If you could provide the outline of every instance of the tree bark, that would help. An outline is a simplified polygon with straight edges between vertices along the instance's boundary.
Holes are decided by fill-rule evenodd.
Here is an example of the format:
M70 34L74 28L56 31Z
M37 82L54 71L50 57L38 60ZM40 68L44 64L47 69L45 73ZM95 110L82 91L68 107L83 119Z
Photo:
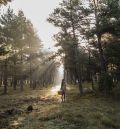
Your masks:
M7 92L8 83L7 80L8 75L6 74L8 74L7 71L7 59L5 60L4 69L4 78L3 82L4 86L4 94L8 93Z
M76 68L77 75L78 79L78 83L80 94L81 96L83 93L82 81L81 74L81 70L79 60L79 56L78 45L76 36L75 31L74 21L73 17L72 8L71 0L70 0L71 12L71 22L73 35L74 47L75 56Z
M13 82L13 88L15 91L17 87L17 83L16 72L16 60L14 58L14 69Z
M104 56L101 42L101 38L100 27L99 23L98 10L98 2L97 0L97 4L95 0L93 0L94 6L94 10L96 22L96 26L97 34L96 32L98 42L98 46L100 59L101 65L101 72L107 72L106 64Z

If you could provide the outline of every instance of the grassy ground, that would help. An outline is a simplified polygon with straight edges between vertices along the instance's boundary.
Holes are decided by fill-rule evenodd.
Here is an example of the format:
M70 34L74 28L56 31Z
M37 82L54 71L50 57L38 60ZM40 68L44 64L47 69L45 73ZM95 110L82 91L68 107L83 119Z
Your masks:
M37 90L31 91L27 89L25 92L21 93L19 91L15 92L11 92L7 95L1 95L0 98L0 111L5 110L9 108L15 107L21 109L25 111L28 105L32 104L34 109L32 113L27 113L23 112L23 113L15 115L10 116L6 119L0 119L0 129L120 129L120 102L116 101L111 98L98 97L91 94L88 94L82 97L78 96L78 91L76 86L72 87L74 86L68 88L67 93L67 98L66 102L62 103L60 101L60 96L58 96L55 92L53 93L50 88L46 88L42 90Z

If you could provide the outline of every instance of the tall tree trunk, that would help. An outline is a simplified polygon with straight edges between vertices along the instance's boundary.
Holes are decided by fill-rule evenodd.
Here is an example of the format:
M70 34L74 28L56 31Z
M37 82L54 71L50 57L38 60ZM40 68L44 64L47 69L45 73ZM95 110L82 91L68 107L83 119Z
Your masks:
M30 88L32 88L32 83L33 85L32 80L33 82L32 77L32 68L31 55L31 51L30 53L30 60L29 67L30 73L29 77L30 81ZM29 40L29 49L31 49L31 42Z
M88 81L92 81L91 70L90 64L91 60L91 55L90 57L91 52L90 54L90 48L88 48L88 55L89 53L88 58L88 71L87 69L88 79L87 77Z
M104 56L101 42L101 37L100 28L99 21L98 12L98 8L99 4L98 6L98 1L93 0L94 6L94 10L96 23L96 27L97 33L96 32L98 42L98 46L100 59L101 65L101 72L106 72L107 71L106 64Z
M14 59L14 69L13 82L13 88L15 91L17 87L17 83L16 72L16 59Z
M98 39L98 43L99 53L101 64L101 71L103 72L107 72L107 69L105 60L102 47L101 42L101 34L97 34Z
M2 86L3 78L3 72L2 67L1 65L1 69L0 82L0 88Z
M32 68L31 57L31 53L30 56L30 64L29 65L30 73L29 78L30 76L30 88L32 88Z
M98 43L99 54L101 66L101 78L99 78L103 81L101 82L103 83L99 84L99 90L102 86L103 91L105 94L109 94L110 90L111 90L111 86L109 84L108 80L109 76L107 71L107 67L104 54L103 51L101 39L102 33L101 35L100 28L100 21L98 15L99 11L98 13L99 5L98 1L93 0L94 5L94 9L96 24L96 31L98 32L96 32Z
M24 85L22 77L20 79L20 91L23 91L23 85Z
M23 57L22 48L21 50L21 66L20 79L20 90L23 91L23 76L22 69L23 61Z
M77 40L75 30L74 22L72 8L71 0L70 0L71 12L70 11L71 15L71 21L73 36L74 46L75 58L76 62L75 60L76 64L76 70L78 79L78 83L80 94L81 96L83 93L82 81L81 74L81 70L80 66L81 68L79 61L79 53Z
M4 86L4 94L8 93L7 92L8 83L7 80L8 75L6 74L8 74L7 71L7 59L5 60L4 69L4 78L3 82Z

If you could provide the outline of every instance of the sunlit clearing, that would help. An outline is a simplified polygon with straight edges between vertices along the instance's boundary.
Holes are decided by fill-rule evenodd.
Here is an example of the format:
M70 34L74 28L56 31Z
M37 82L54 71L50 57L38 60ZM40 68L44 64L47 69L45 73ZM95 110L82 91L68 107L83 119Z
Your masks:
M52 95L57 95L58 91L60 90L62 78L63 78L64 70L64 69L63 65L60 65L58 69L58 74L56 79L56 83L55 86L52 87L51 92Z
M51 92L52 95L57 95L57 94L60 89L60 85L56 85L55 87L52 87Z
M66 87L66 88L68 91L72 89L70 87Z

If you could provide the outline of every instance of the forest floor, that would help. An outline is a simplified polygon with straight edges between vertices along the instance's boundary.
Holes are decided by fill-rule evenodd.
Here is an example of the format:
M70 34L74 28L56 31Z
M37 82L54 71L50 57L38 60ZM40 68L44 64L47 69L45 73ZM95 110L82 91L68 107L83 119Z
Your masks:
M5 118L0 118L0 129L120 129L120 101L115 100L109 97L99 97L92 94L87 94L81 97L77 94L79 94L78 90L76 86L69 86L67 90L66 102L62 103L59 95L57 95L57 90L56 90L49 88L40 89L32 90L27 89L26 88L24 92L14 91L13 93L12 89L7 95L0 95L0 112L4 111L8 109L16 108L21 110L21 112L13 115L9 115ZM31 113L27 113L26 108L30 105L32 105L34 109Z

